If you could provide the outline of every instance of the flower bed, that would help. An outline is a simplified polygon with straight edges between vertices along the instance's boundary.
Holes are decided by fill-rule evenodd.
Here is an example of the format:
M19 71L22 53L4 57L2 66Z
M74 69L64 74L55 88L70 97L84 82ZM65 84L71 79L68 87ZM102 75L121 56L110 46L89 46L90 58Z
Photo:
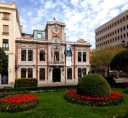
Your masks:
M68 91L67 91L65 95L65 99L73 103L77 103L91 106L105 106L112 105L116 105L120 104L123 100L123 95L115 91L112 91L112 95L107 97L96 97L84 96L77 94L77 89L73 89Z
M13 95L3 98L2 99L0 105L0 111L5 112L16 112L29 110L37 106L38 104L38 97L31 94L15 94L17 95Z

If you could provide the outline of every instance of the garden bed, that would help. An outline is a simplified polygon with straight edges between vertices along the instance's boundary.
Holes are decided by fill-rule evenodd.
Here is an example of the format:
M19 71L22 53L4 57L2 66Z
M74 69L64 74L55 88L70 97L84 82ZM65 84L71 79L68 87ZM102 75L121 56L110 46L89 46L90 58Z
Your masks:
M38 97L34 95L30 94L15 94L17 95L12 95L1 99L0 106L0 111L5 112L13 112L26 111L32 109L38 105Z
M121 104L123 101L123 95L119 93L116 91L112 91L112 95L107 97L95 97L85 96L77 94L77 89L73 89L68 91L67 91L65 95L65 99L73 103L77 103L85 105L94 106L108 106Z

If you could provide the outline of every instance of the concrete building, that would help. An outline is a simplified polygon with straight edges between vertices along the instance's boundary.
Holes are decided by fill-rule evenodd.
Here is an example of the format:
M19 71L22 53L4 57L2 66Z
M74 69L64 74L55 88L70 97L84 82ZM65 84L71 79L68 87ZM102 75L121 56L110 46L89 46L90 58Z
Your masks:
M15 46L15 41L17 37L21 37L20 28L19 18L15 3L6 4L4 3L0 3L0 47L2 47L7 55L8 55L8 73L4 74L0 77L1 78L0 81L0 86L7 84L5 85L8 85L13 86L15 81L15 49L16 51Z
M88 74L88 73L90 69L90 47L91 45L87 42L81 39L76 42L66 42L64 28L65 28L65 24L55 20L51 21L48 21L44 30L35 30L33 31L33 35L26 35L24 34L22 38L16 40L16 78L34 78L38 79L38 86L46 86L53 85L51 86L58 85L69 85L76 84L78 83L78 79L82 77L84 74ZM67 52L67 47L69 48L69 52Z
M99 27L95 30L95 35L96 33L95 37L96 43L96 50L99 50L106 47L121 45L123 43L125 43L125 45L128 45L128 10L124 12L111 20Z

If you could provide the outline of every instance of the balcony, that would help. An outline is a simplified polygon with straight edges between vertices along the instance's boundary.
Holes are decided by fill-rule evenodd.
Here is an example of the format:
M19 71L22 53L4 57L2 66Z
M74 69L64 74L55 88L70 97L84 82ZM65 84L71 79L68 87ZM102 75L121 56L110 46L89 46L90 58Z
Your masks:
M4 17L1 19L9 21L9 17Z
M49 61L49 65L64 65L64 61Z
M5 51L9 51L9 47L3 47L1 48Z
M2 35L4 35L8 36L9 34L9 32L2 32Z

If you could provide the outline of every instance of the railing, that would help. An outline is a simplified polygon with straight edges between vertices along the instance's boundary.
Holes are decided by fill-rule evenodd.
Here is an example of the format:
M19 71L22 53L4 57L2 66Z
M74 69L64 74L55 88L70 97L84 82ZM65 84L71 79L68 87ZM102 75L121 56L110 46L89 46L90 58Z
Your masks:
M9 35L9 32L2 32L2 35Z
M64 64L64 61L49 61L49 64Z

